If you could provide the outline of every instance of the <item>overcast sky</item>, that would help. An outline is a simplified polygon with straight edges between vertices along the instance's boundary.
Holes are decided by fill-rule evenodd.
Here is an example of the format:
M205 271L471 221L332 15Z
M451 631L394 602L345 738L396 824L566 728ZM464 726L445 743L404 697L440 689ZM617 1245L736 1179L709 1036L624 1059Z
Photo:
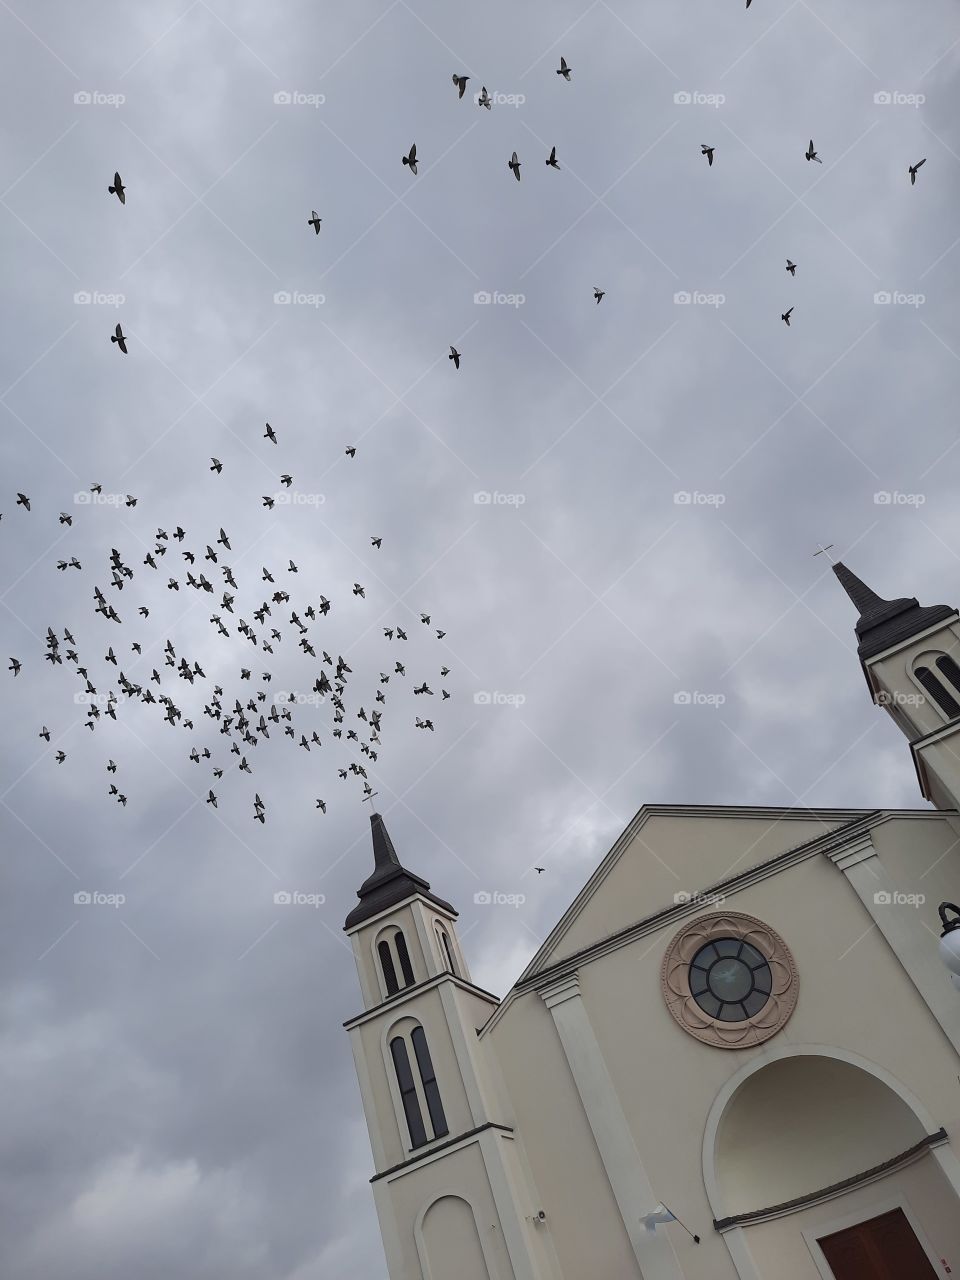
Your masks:
M643 802L920 807L907 744L868 699L855 654L854 612L829 570L837 554L881 594L958 604L958 266L960 17L949 1L854 0L839 11L814 0L689 0L682 5L355 0L348 5L211 0L29 5L0 0L4 342L0 354L0 640L4 718L0 831L7 869L2 904L2 1274L14 1280L293 1280L386 1274L369 1184L372 1161L343 1020L362 1006L343 921L372 862L359 782L336 777L356 752L330 736L330 708L297 708L297 723L323 740L308 755L275 729L243 776L202 706L219 680L227 697L309 688L318 671L287 624L273 657L210 624L214 598L189 591L179 553L229 533L244 618L265 598L264 566L302 607L325 594L334 607L310 635L352 666L347 724L401 657L408 672L387 685L380 758L367 769L400 856L455 905L474 980L501 995ZM46 627L69 630L99 692L117 687L107 645L131 679L146 683L168 640L207 674L192 690L164 666L164 688L196 723L193 733L132 700L88 731L74 667L43 662ZM158 526L188 531L154 573L142 564ZM110 548L136 571L121 593L110 589ZM119 627L93 613L97 585L124 618ZM525 896L521 907L474 904L481 890ZM324 895L322 906L274 904L275 892ZM225 766L216 813L204 800L214 764ZM74 904L81 892L124 895L122 905ZM297 500L265 509L288 471ZM125 207L106 191L116 168L129 188ZM121 504L77 500L96 481ZM107 340L119 319L130 339L127 357ZM399 623L411 636L402 648L380 630ZM416 141L419 175L400 163ZM451 74L472 77L459 101ZM823 165L803 159L812 135Z

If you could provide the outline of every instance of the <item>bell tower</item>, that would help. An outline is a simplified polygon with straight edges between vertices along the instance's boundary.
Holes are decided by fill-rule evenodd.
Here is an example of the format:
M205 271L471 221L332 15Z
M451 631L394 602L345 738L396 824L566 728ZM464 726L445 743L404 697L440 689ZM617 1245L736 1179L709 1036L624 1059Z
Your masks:
M499 1006L497 998L473 984L456 933L457 910L432 892L428 882L402 865L381 814L370 815L375 868L357 891L358 901L343 926L351 941L362 992L363 1012L347 1021L375 1168L371 1181L391 1280L434 1280L449 1273L451 1253L460 1260L459 1274L515 1280L553 1280L532 1224L537 1208L499 1076L477 1032Z
M960 614L949 605L921 606L916 598L882 599L841 562L832 569L859 613L855 626L860 662L875 704L884 707L909 742L923 796L942 811L960 808Z

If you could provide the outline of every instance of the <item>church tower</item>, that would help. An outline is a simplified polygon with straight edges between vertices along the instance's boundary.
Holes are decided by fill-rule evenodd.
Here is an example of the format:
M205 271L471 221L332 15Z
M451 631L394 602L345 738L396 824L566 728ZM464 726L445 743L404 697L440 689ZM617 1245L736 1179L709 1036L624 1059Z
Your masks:
M359 901L346 918L344 928L352 942L365 1011L347 1021L374 1160L373 1188L391 1280L448 1280L438 1260L457 1256L459 1280L480 1280L494 1276L520 1280L552 1280L539 1236L536 1205L496 1071L476 1034L497 1008L498 999L473 984L456 933L457 910L432 892L428 882L402 866L381 814L371 814L374 868L358 891Z
M909 740L922 795L942 811L960 809L960 614L950 605L921 606L916 598L882 599L842 563L836 563L833 571L859 612L855 628L858 641L858 655L875 704L882 706Z

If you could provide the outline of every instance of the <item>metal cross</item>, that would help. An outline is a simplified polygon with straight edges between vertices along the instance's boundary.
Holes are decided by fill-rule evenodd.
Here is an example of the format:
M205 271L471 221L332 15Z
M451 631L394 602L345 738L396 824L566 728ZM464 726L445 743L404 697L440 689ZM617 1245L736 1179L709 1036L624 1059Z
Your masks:
M363 802L371 802L371 813L374 812L372 803L374 796L378 795L378 792L372 792L368 795L364 796Z
M814 557L820 554L824 554L828 551L834 547L834 544L829 544L825 547L818 543L818 550L814 553Z

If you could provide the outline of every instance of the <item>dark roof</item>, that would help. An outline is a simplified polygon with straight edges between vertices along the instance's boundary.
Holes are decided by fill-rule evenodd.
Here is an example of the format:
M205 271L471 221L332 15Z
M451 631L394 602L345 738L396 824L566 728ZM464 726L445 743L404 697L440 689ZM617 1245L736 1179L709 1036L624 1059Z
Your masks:
M454 915L458 914L450 904L432 894L427 881L402 867L382 817L378 812L370 816L375 866L373 871L356 893L361 902L347 915L344 929L349 930L383 911L399 904L415 894L420 894Z
M863 661L905 640L931 626L954 616L958 610L946 605L921 607L916 598L883 599L868 587L842 563L838 562L832 569L860 614L855 629L859 641L858 654Z

